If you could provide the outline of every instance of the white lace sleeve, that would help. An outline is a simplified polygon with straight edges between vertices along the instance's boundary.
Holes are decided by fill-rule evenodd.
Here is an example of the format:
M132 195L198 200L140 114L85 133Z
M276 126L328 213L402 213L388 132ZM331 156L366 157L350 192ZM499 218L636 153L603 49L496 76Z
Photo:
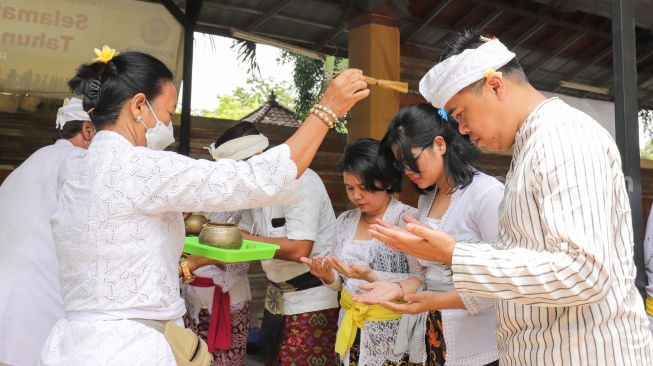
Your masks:
M115 174L124 177L129 181L121 183L139 188L133 190L130 199L133 205L145 212L155 214L179 211L189 212L204 211L217 212L284 204L291 198L298 185L296 179L297 169L290 157L290 148L284 144L269 150L246 161L238 161L223 159L217 161L197 160L172 152L163 152L137 148L131 157L133 170L124 174Z
M425 269L416 258L388 248L392 252L388 252L384 255L392 256L395 253L401 253L401 260L407 260L407 269L406 273L399 273L395 270L389 271L385 268L392 268L392 265L385 260L381 259L382 260L377 259L378 263L376 265L378 269L374 268L377 280L391 281L394 282L403 280L410 277L415 277L423 281L425 277ZM407 205L395 205L388 208L396 211L390 215L394 218L393 223L401 227L406 227L401 217L405 214L409 214L415 218L417 214L417 210ZM390 259L390 261L397 260L395 259Z
M348 211L341 214L337 217L335 226L336 230L336 235L334 235L334 241L331 246L328 254L337 257L337 253L341 250L340 245L344 239L345 235L343 228L347 217L347 214L351 211ZM341 291L343 287L343 279L339 273L335 270L333 270L335 281L331 284L325 286L332 290L337 291Z

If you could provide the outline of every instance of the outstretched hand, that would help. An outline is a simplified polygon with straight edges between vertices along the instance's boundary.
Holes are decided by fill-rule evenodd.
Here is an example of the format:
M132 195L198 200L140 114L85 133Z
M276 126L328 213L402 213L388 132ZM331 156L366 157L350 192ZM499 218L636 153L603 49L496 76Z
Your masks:
M404 296L405 303L397 303L389 301L384 301L380 302L380 305L396 313L405 314L416 314L440 309L439 305L438 307L440 294L436 292L428 291L424 291L419 293L409 294Z
M368 282L372 282L376 280L376 275L370 267L366 265L358 265L351 263L346 263L333 256L328 256L326 258L334 269L339 272L342 276L353 279L360 279Z
M367 283L359 285L359 289L367 291L366 293L352 295L353 300L367 305L374 304L380 304L386 301L402 300L403 291L400 285L396 282L384 281L376 281L371 283Z
M456 243L454 239L445 233L434 230L418 221L410 215L404 215L403 219L406 224L406 229L377 220L377 224L371 225L368 230L371 236L385 243L390 247L418 258L440 262L446 264L451 264L453 249Z
M332 284L335 280L335 275L333 271L333 266L327 261L326 257L317 256L311 258L305 257L301 257L300 260L303 263L309 266L310 272L315 276L321 279L323 283L328 285Z

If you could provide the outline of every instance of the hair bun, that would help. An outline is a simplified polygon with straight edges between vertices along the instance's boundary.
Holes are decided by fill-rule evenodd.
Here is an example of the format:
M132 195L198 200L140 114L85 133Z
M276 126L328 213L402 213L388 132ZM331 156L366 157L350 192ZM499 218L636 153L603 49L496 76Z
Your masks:
M84 96L84 106L88 111L96 106L99 99L100 94L102 85L100 81L96 79L92 79L83 81L82 93Z

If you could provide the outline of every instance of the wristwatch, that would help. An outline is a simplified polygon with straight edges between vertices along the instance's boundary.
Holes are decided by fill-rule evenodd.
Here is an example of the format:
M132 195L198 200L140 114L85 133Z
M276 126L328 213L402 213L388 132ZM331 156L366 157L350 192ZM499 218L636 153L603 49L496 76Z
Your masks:
M184 257L182 257L179 262L183 277L182 280L183 283L188 284L194 281L195 277L190 270L188 264L188 260Z

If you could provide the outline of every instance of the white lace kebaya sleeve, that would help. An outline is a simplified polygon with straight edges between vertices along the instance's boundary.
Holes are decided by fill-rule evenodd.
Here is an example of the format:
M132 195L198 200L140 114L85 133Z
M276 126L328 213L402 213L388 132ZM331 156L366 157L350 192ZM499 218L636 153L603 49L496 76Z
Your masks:
M217 161L197 160L172 152L163 152L137 147L131 158L131 170L127 174L116 172L116 176L127 180L123 182L115 182L121 186L128 186L124 193L130 194L133 204L145 212L153 214L176 211L192 212L197 211L217 212L286 204L292 198L298 182L296 178L297 170L295 163L290 159L290 147L284 144L269 150L246 161L238 161L223 159Z
M345 222L352 220L347 220L347 218L350 214L351 211L347 211L340 214L337 218L335 227L336 231L336 235L334 235L334 242L333 242L329 252L331 256L335 256L338 257L338 254L341 249L338 247L344 242L345 238L345 233L351 229ZM334 269L333 271L335 280L332 284L326 285L329 289L336 291L342 291L343 279L339 272Z
M374 271L379 281L391 281L395 282L404 280L410 277L415 277L424 282L426 272L424 267L423 267L416 258L403 253L400 254L407 260L408 266L408 273L387 272L379 270ZM404 228L405 224L402 218L405 213L413 217L417 217L417 210L409 206L401 204L400 212L397 212L395 217L392 217L392 223ZM386 247L386 249L396 252L396 251L390 249Z

